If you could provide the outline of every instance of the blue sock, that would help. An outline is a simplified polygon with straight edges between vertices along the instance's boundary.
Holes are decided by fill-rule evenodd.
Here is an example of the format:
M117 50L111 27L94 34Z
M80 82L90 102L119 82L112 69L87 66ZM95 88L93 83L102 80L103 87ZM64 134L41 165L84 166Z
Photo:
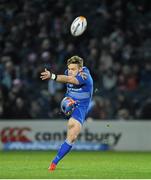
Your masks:
M66 140L61 146L59 150L58 151L57 155L56 156L52 162L56 164L71 150L72 146L73 145Z

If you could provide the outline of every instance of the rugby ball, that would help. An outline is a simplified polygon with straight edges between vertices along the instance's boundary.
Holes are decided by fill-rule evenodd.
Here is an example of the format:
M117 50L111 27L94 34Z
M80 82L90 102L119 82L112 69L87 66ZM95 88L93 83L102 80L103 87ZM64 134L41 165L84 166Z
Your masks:
M70 30L72 35L75 36L79 36L83 34L87 27L87 21L85 17L84 16L80 16L76 18L75 18L71 25Z

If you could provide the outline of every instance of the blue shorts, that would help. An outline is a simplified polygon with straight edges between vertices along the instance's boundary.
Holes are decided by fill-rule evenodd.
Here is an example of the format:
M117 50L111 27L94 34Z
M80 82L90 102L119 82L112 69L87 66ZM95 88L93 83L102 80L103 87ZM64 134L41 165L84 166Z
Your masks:
M70 117L72 117L78 121L79 121L82 126L84 122L88 111L88 107L86 106L80 105L76 107L72 113Z

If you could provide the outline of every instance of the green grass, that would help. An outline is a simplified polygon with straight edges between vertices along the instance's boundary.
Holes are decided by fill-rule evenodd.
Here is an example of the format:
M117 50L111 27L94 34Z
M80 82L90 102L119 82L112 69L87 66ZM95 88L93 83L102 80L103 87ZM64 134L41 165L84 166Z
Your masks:
M54 179L52 178L63 179L85 179L85 178L89 179L98 178L103 179L107 178L111 179L116 178L122 179L127 178L137 178L137 179L141 178L145 179L146 178L151 178L151 153L135 152L79 152L73 151L64 158L58 165L56 171L50 173L47 169L50 162L57 152L51 151L53 152L43 151L25 151L19 152L15 151L11 152L7 152L0 152L0 178L4 178L6 179L13 178L17 179L18 178L23 178L34 179L43 178L43 179L47 178Z

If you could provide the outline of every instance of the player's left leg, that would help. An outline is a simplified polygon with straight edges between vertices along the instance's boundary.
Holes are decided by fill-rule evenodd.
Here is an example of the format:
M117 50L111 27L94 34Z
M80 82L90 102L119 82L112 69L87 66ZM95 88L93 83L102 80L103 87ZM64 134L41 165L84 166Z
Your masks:
M79 123L81 122L79 122L73 118L70 118L68 122L67 137L67 138L64 143L63 143L58 151L57 155L56 156L52 162L49 168L49 170L55 170L56 166L61 159L68 153L69 153L71 149L73 144L76 140L81 130L82 125Z

